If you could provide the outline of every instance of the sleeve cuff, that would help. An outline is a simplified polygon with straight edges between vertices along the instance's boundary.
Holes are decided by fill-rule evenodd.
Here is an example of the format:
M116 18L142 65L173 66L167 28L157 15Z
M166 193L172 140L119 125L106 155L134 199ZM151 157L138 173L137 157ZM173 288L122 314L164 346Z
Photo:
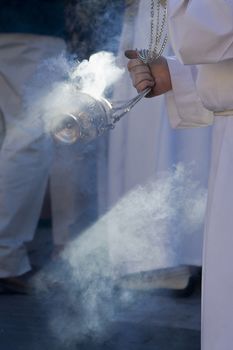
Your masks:
M172 84L173 90L165 94L168 115L170 120L170 123L173 128L181 128L196 127L207 126L212 124L214 119L213 113L205 108L202 103L197 93L195 83L195 79L192 70L192 66L185 66L174 58L172 57L167 58Z

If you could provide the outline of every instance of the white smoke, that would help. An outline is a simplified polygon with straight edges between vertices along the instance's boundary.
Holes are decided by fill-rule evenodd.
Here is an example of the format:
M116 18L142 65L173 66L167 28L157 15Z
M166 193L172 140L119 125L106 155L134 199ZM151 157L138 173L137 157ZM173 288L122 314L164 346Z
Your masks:
M164 173L146 186L140 186L131 192L97 222L69 244L62 256L60 263L51 267L49 271L42 273L37 279L37 289L45 293L43 298L47 298L51 313L51 328L60 341L64 343L73 342L78 343L90 338L97 341L107 334L112 320L118 308L131 302L131 298L128 294L117 295L115 287L120 277L129 272L137 272L175 265L177 257L177 248L183 232L192 235L202 229L206 203L206 190L200 187L199 183L192 180L191 171L180 164L170 172Z
M53 131L62 121L65 115L80 110L80 98L79 91L84 92L95 98L106 97L113 84L118 80L123 73L123 70L117 66L115 56L109 52L100 52L91 56L89 60L83 60L82 62L76 61L64 54L57 57L53 57L41 62L34 76L24 89L24 117L23 129L30 134L52 135ZM85 118L84 112L81 117ZM20 123L19 128L23 125Z
M71 81L77 80L81 90L95 97L99 98L104 96L104 93L108 87L113 85L123 74L123 70L116 65L116 59L112 53L106 52L99 52L92 55L89 60L83 60L71 74Z
M183 164L179 164L170 172L163 173L155 180L150 182L145 186L141 186L131 192L117 204L105 219L110 227L111 247L111 251L116 261L125 262L124 270L128 265L133 265L135 271L164 267L174 264L176 262L178 245L182 234L193 234L201 229L206 203L206 191L196 182L192 180L191 173L191 168L185 168Z

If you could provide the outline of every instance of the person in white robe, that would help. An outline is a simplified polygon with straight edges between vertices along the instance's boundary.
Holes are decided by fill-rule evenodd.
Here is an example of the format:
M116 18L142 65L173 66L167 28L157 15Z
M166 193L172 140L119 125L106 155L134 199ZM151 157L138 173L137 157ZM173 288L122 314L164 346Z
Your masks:
M156 99L144 99L120 122L109 136L108 165L108 206L110 207L129 191L139 185L145 184L163 171L170 171L173 166L181 162L188 167L193 162L195 173L192 178L199 182L200 186L207 187L210 158L210 128L191 130L174 130L170 128L166 115L165 102L163 96ZM122 65L125 65L124 50L131 47L143 47L146 42L149 46L150 1L134 1L126 11L119 50L119 59ZM176 265L187 265L202 266L202 252L203 228L193 234L186 232L179 232L179 248L176 259ZM115 86L113 100L126 100L135 96L135 91L132 86L127 71L124 76ZM136 267L130 256L126 254L124 262L126 273L144 271L146 264L147 256ZM153 264L149 267L154 270L163 267L158 262L155 254ZM166 51L170 52L170 46ZM113 253L113 261L116 260Z
M38 221L48 181L50 177L50 191L52 207L54 255L57 255L67 242L70 237L70 227L77 218L77 183L79 168L77 161L78 156L75 146L67 148L62 145L55 147L49 135L46 134L42 121L37 120L36 128L30 121L34 116L27 117L23 112L24 104L24 93L25 87L34 76L39 65L45 60L58 57L65 51L66 47L64 40L60 38L30 34L16 34L9 33L0 35L0 164L0 292L8 290L23 292L27 289L25 284L20 282L20 277L28 272L31 267L27 252L26 244L33 239Z
M204 238L203 272L202 311L202 350L231 350L233 342L233 281L232 252L233 238L232 234L233 226L233 217L232 213L233 201L233 188L232 184L233 164L232 160L233 150L233 79L232 75L233 67L233 0L227 0L188 0L168 1L168 19L170 38L177 58L161 59L154 63L145 71L145 65L136 58L136 54L126 54L130 57L129 68L134 85L139 92L147 86L152 86L154 96L166 92L167 107L171 125L176 128L199 127L213 124L212 147L212 156L209 183L209 189ZM158 68L163 70L163 74L159 73ZM197 74L193 74L195 70Z

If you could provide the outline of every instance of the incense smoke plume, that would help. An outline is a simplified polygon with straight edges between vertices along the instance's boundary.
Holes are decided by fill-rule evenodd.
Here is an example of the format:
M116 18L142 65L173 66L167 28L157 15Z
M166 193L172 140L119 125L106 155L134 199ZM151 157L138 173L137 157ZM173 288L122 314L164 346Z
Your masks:
M99 52L91 56L89 60L75 61L66 57L64 53L58 57L48 59L42 62L31 82L24 90L24 112L28 117L24 127L30 128L33 134L33 128L41 127L43 132L49 133L52 124L62 115L75 110L78 102L77 93L79 91L85 92L96 98L103 97L108 93L108 89L119 79L124 70L116 66L116 59L112 53L106 52Z
M88 339L92 339L97 342L106 337L119 309L128 307L133 301L133 295L125 291L120 291L116 289L119 278L130 271L136 272L176 265L177 258L177 251L183 231L191 236L202 229L206 200L206 191L196 182L192 180L191 171L180 164L170 172L164 173L146 185L138 187L132 191L116 204L111 210L92 226L71 242L65 250L59 263L55 264L40 274L37 278L36 284L38 291L42 294L50 313L50 325L54 333L63 344L80 343Z

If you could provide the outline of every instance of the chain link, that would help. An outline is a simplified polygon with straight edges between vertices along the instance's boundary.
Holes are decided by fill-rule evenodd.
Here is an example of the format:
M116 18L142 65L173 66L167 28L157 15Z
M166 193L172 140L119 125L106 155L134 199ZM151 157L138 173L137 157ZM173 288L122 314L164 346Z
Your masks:
M164 0L162 5L161 0L151 0L150 11L150 15L151 19L150 24L150 35L149 48L147 49L137 50L138 54L138 58L142 60L145 64L151 63L157 59L162 55L165 48L168 40L168 36L166 32L167 7L167 0ZM156 4L156 11L155 9L155 2ZM156 20L156 26L154 25ZM155 17L155 12L157 13Z

